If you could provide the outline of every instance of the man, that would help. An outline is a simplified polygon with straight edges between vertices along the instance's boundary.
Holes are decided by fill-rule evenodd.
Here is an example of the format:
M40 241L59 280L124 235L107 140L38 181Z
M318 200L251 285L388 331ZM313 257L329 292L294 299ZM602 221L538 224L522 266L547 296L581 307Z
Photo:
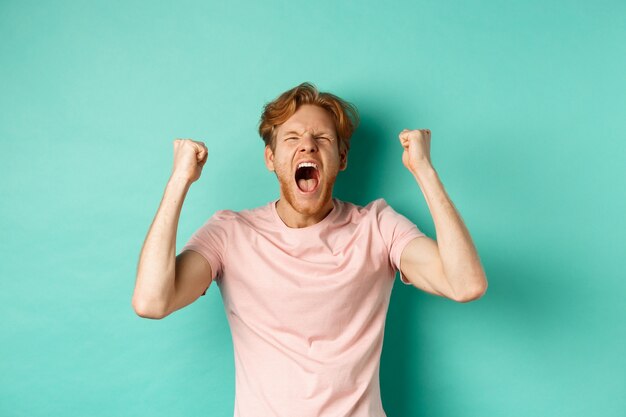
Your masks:
M430 130L403 130L398 136L403 149L402 161L421 188L434 219L438 241L428 238L412 223L381 199L362 207L331 197L337 173L346 169L350 138L359 121L356 107L329 93L321 93L312 85L304 82L266 105L258 130L265 143L265 162L268 169L276 173L280 186L280 198L262 207L240 211L220 210L195 232L179 255L175 256L176 227L187 188L199 178L209 151L201 141L174 140L174 167L163 198L141 252L132 304L139 316L160 319L197 300L215 280L220 289L232 334L236 369L235 416L248 417L279 416L299 417L318 416L386 416L380 400L379 367L386 313L396 272L400 271L401 281L428 292L464 303L481 297L487 289L486 277L469 234L444 189L430 161Z

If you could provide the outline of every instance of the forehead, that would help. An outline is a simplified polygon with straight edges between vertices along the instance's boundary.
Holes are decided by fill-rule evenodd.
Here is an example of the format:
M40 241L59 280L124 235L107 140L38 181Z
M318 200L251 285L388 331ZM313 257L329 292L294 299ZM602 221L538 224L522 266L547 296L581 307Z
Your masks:
M313 133L329 133L336 134L334 121L330 113L318 106L306 104L298 108L298 109L288 120L278 127L277 131L278 135L281 135L293 132L302 134L306 131Z

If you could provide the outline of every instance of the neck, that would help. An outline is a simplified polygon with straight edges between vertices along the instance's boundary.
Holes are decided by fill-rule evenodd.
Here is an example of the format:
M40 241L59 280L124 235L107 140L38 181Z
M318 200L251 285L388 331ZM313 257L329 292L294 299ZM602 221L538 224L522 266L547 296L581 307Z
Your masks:
M311 226L320 222L331 212L334 206L333 202L331 197L318 211L311 213L298 212L282 195L276 205L276 209L279 216L285 225L291 228L301 228Z

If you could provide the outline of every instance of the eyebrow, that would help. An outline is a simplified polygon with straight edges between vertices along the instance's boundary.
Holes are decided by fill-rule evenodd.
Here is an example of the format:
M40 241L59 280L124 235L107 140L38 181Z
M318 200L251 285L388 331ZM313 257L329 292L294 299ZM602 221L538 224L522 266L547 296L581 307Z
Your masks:
M290 131L286 132L282 135L285 136L292 134L301 135L301 133L294 130L292 130ZM333 136L331 132L323 131L319 131L321 132L314 132L315 135L322 135L324 134Z

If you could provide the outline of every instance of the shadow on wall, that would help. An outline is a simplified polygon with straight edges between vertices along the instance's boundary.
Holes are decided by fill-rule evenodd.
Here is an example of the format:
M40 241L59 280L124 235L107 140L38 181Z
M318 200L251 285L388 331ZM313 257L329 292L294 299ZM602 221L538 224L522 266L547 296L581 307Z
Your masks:
M376 124L375 119L367 114L360 113L361 122L351 139L351 146L348 155L348 161L347 170L339 172L334 188L334 197L359 205L365 205L371 201L373 192L374 175L379 175L378 170L372 168L380 165L383 148L382 140L384 133L382 127Z

